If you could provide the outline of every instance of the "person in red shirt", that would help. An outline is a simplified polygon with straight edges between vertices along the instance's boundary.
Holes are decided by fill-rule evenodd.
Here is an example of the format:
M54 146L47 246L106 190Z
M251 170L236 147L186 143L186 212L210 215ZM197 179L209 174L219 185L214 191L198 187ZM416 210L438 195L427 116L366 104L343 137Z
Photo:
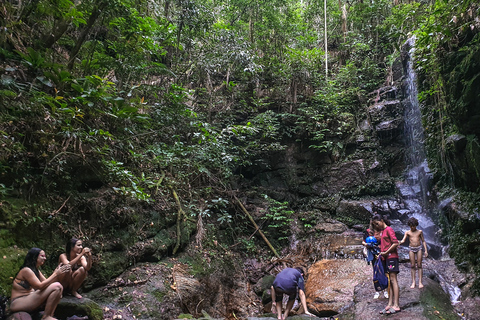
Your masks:
M389 295L389 304L379 313L384 314L390 314L397 313L401 311L399 304L399 287L397 277L398 272L399 274L399 258L397 250L399 243L398 239L396 238L394 230L390 226L390 221L385 217L377 214L372 217L372 225L376 230L381 232L380 251L380 257L384 264L385 271L388 272L390 282L388 291Z

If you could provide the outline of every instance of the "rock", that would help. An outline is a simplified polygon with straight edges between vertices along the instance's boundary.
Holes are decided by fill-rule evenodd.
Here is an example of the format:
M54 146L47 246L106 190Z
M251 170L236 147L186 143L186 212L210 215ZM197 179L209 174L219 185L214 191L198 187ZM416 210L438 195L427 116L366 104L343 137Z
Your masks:
M410 271L407 264L400 264L400 271L398 278L400 289L399 295L401 312L397 314L388 316L389 319L414 319L418 320L437 319L460 319L451 305L448 295L442 289L439 283L431 279L424 276L423 281L424 286L423 290L418 288L410 289L411 280ZM374 320L379 319L385 319L384 315L378 314L389 302L382 297L376 300L373 299L374 290L370 281L367 282L358 284L355 288L354 300L352 309L342 315L342 319ZM431 269L435 265L429 265L429 262L425 261L424 268Z
M327 316L332 316L343 312L348 308L352 306L355 285L368 281L372 277L371 272L371 267L367 265L364 260L356 259L340 259L338 260L323 260L316 263L310 267L306 284L307 305L310 312L322 317Z
M313 230L320 231L327 233L341 233L347 230L347 226L344 224L340 222L336 221L331 221L333 222L325 222L319 223L313 228L315 229Z
M31 320L33 319L31 315L29 313L25 312L16 312L7 317L7 320Z
M467 144L467 140L465 136L460 134L454 134L446 138L446 144L447 148L451 148L454 152L458 154L464 150Z
M55 316L61 319L65 319L71 317L75 315L79 317L88 316L89 320L103 320L103 311L101 307L95 302L87 298L78 299L72 296L66 296L62 298L55 312Z
M272 285L275 278L275 276L271 275L267 275L258 281L258 282L253 288L254 292L259 296L261 296L263 305L264 304L266 304L271 301L271 292L270 290Z
M341 200L337 208L336 213L337 215L342 216L354 217L355 218L362 221L369 221L372 215L372 204L371 200L355 201L357 200Z

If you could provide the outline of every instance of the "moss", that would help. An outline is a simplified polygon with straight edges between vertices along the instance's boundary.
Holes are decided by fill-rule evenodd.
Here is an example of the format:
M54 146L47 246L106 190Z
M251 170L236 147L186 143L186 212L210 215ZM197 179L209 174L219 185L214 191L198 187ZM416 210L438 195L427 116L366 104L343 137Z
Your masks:
M107 283L111 279L121 274L125 269L128 264L127 261L126 253L122 251L118 251L114 252L105 252L97 256L100 258L100 262L91 270L92 274L97 281L96 285L102 285Z
M164 297L168 294L167 293L166 291L158 290L154 290L152 293L152 294L156 299L159 302L163 302Z
M448 296L446 293L444 293L439 285L435 283L435 285L424 286L424 290L420 296L420 303L423 307L423 315L428 319L432 319L456 320L460 318L456 313L452 306Z
M5 296L10 296L11 292L11 288L14 277L23 263L27 250L15 248L16 247L9 247L7 248L0 248L0 270L2 270L0 273L0 295Z

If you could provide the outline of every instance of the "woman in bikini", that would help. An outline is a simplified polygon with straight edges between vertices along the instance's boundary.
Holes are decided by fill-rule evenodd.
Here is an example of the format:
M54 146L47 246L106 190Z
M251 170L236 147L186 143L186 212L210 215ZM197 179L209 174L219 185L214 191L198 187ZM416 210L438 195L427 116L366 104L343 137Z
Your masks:
M83 241L73 238L67 242L65 253L61 254L58 261L63 264L67 264L71 266L70 273L63 277L60 281L66 291L69 290L74 297L81 299L82 297L77 291L80 287L86 278L89 270L91 269L92 263L92 259L91 250L88 248L83 248Z
M31 248L28 252L25 258L24 263L15 277L12 287L10 310L12 313L21 311L29 313L36 311L44 304L45 308L42 319L51 320L55 319L53 316L56 308L62 296L63 289L62 285L58 282L59 278L70 270L70 265L60 265L56 268L51 276L47 278L40 272L39 267L43 265L46 259L45 252L38 248Z

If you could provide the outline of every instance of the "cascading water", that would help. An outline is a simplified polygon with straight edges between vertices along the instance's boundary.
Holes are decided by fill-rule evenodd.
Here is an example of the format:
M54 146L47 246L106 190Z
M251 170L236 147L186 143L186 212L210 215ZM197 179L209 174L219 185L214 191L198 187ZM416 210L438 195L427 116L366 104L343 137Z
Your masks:
M412 37L408 39L403 48L405 53L407 53L404 63L404 75L405 75L403 87L404 99L402 102L405 109L405 125L406 161L407 167L405 177L405 183L397 185L408 210L408 216L417 218L419 222L419 228L423 230L425 238L429 248L429 255L437 259L445 257L443 247L436 237L437 227L430 217L431 213L429 185L431 178L431 173L428 167L424 145L425 140L420 105L418 100L417 81L413 59L415 38ZM438 275L441 280L442 286L445 291L449 293L452 303L457 303L461 292L459 288L451 285L442 279L441 275Z
M435 225L429 216L430 212L429 197L429 182L431 179L431 174L428 167L424 145L424 132L417 90L416 75L413 64L413 58L415 37L411 37L404 45L404 49L407 54L404 64L404 75L405 75L403 87L404 97L403 103L405 110L405 127L406 161L407 167L405 179L405 183L399 186L400 192L409 212L407 216L417 218L420 226L424 233L426 239L430 244L441 247L435 239L435 233L437 229Z

